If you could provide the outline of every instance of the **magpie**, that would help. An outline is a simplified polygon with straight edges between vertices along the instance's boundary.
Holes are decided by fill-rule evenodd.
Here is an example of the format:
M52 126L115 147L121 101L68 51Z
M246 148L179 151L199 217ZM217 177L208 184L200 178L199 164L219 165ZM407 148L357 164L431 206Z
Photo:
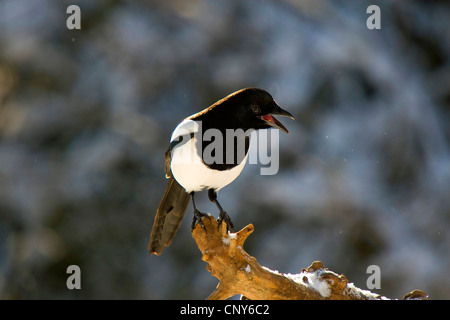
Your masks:
M215 203L219 211L219 223L226 222L228 229L234 231L233 222L216 199L218 191L236 179L244 168L249 152L250 134L253 130L275 128L289 133L285 126L272 115L277 115L295 119L290 113L280 108L268 92L258 88L244 88L229 95L203 110L186 118L175 128L170 140L169 147L165 153L165 171L168 182L167 186L156 213L151 233L148 247L150 254L160 255L165 247L169 246L180 226L190 199L194 209L194 216L191 226L191 231L197 223L203 226L201 219L207 215L196 208L194 194L207 189L209 200Z

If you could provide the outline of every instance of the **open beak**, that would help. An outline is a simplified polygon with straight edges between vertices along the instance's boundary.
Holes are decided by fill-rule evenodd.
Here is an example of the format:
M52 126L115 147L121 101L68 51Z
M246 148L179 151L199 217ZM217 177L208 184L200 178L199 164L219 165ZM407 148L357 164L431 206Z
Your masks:
M274 117L273 116L273 115L277 115L290 118L293 120L295 119L290 113L283 109L278 106L277 105L275 111L268 115L260 116L261 119L268 124L268 125L283 131L289 134L289 132L287 128L279 121Z

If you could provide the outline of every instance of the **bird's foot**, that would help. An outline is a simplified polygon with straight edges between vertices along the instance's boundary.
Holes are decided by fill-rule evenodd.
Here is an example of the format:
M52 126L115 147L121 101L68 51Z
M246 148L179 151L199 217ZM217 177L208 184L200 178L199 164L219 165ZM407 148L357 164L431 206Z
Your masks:
M194 215L193 220L191 226L191 232L193 231L197 223L204 229L205 229L205 227L202 221L202 220L204 217L208 217L209 215L205 213L198 211L200 210L195 209L194 211Z
M227 231L234 233L235 231L233 223L231 219L228 215L226 211L221 211L219 214L219 218L217 219L219 226L219 228L224 220L227 226Z

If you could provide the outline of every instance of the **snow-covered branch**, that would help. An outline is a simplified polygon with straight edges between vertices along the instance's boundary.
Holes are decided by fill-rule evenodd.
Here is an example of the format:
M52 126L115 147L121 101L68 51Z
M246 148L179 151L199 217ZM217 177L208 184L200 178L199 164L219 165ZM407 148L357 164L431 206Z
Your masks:
M202 219L204 227L197 225L192 234L202 254L202 260L208 263L207 269L211 274L219 279L219 283L215 290L207 299L226 299L235 295L239 294L253 300L307 300L311 299L322 300L326 299L339 300L366 300L371 299L380 300L389 298L365 290L359 289L347 280L344 275L339 275L325 268L320 261L313 262L308 268L304 269L298 274L283 274L260 265L255 258L246 253L243 247L245 240L254 230L253 224L248 225L236 233L228 233L225 222L219 226L217 221L210 217ZM427 295L418 289L404 295L404 299L427 299Z

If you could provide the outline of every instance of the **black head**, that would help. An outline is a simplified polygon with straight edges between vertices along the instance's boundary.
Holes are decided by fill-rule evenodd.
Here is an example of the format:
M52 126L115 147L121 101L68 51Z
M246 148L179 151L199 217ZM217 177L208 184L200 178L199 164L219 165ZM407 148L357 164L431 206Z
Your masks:
M273 127L281 130L287 133L290 133L281 122L276 119L273 115L277 115L287 117L294 119L294 117L288 112L279 107L270 94L266 90L255 88L245 88L234 93L225 98L226 99L232 100L236 110L235 109L236 116L239 120L241 127L245 129L265 129Z
M287 117L294 119L292 115L278 106L270 94L264 90L256 88L246 88L235 92L218 101L209 107L189 117L189 119L193 119L199 121L208 120L203 123L203 130L213 127L220 129L233 128L235 129L240 128L245 130L250 129L266 129L272 127L279 129L289 134L289 132L282 123L277 120L273 115L277 115Z

